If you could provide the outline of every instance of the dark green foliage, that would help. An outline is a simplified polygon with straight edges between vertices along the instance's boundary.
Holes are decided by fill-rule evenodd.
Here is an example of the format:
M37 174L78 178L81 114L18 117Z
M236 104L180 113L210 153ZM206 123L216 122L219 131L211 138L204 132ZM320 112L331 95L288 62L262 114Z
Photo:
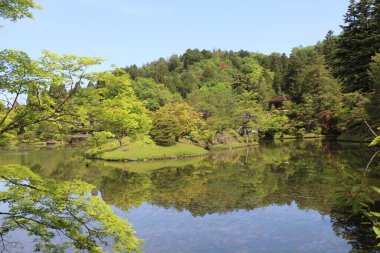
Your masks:
M329 59L329 63L335 76L342 80L344 85L342 89L346 92L361 91L367 92L373 90L373 83L369 74L371 58L380 50L380 0L363 0L357 1L351 0L349 7L344 19L345 25L342 26L343 32L336 38L332 38L330 32L327 37L328 45L328 49L327 54Z
M169 116L168 114L166 117L162 117L156 118L153 122L153 127L150 133L150 134L157 144L164 146L171 146L176 144L177 139L179 135L178 130L180 128L179 123L177 119Z
M200 62L203 58L204 57L202 53L197 49L191 50L192 49L189 49L183 54L182 58L183 64L184 62L184 66L187 70L189 67L189 66L197 62ZM207 52L204 49L205 53Z
M298 47L293 49L289 61L288 70L285 79L285 84L283 90L287 92L292 98L295 102L301 102L305 91L308 88L300 84L298 79L299 77L299 73L306 67L311 65L315 62L318 57L318 53L315 46L311 46L307 47Z

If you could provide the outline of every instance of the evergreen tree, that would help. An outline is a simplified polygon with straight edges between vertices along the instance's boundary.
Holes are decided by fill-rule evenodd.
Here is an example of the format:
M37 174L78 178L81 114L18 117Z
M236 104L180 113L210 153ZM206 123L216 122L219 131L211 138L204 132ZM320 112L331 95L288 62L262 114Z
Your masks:
M345 25L341 26L343 30L336 42L336 47L329 62L333 70L334 75L343 81L343 90L347 92L358 91L363 91L365 92L373 90L373 84L371 80L369 72L371 59L380 49L380 0L360 0L359 2L351 0L344 20Z

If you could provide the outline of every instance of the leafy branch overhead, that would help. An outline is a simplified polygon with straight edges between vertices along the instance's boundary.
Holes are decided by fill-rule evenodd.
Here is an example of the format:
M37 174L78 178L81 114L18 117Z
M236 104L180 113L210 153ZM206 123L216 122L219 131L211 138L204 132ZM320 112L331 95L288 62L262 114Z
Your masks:
M42 9L42 7L32 0L1 0L0 3L0 17L4 19L8 19L13 22L15 22L20 19L25 18L33 18L32 10L37 9Z
M26 127L43 122L68 122L72 124L76 123L75 117L76 113L73 107L72 100L82 86L89 82L89 77L86 72L88 67L102 63L102 58L81 57L73 55L58 55L47 51L43 51L43 56L37 60L32 60L24 52L13 50L4 50L0 52L0 87L1 97L5 103L5 107L0 113L0 135L14 131L22 132Z
M18 229L22 229L28 232L35 244L35 251L52 252L64 252L70 248L92 252L109 252L112 248L113 252L139 252L142 242L134 236L134 230L129 222L117 216L105 202L99 198L90 194L95 186L79 181L58 182L52 179L43 179L32 172L29 168L19 165L0 166L1 181L4 186L0 192L0 200L6 207L1 210L0 215L2 219L0 230L0 245L4 246L3 250L7 250L7 234ZM56 237L61 237L63 243L53 243Z

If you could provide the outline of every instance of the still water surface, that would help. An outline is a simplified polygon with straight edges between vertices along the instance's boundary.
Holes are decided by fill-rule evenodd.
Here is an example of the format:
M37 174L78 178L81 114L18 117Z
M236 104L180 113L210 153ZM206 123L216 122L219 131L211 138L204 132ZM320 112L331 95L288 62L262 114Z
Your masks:
M347 174L362 178L366 183L380 187L380 175L379 160L375 160L367 170L364 170L374 151L358 144L341 144L324 140L311 140L309 141L269 142L253 148L219 152L213 153L207 157L185 160L142 163L110 163L86 160L76 155L74 149L27 149L0 152L0 164L19 163L26 165L41 176L64 180L80 179L93 184L97 187L93 194L101 196L119 216L129 219L137 232L137 236L145 240L144 252L328 252L380 252L375 246L374 238L362 230L361 226L334 211L333 204L329 199L331 195L349 182L345 182ZM27 238L17 238L27 245ZM24 247L21 252L26 252L32 247Z

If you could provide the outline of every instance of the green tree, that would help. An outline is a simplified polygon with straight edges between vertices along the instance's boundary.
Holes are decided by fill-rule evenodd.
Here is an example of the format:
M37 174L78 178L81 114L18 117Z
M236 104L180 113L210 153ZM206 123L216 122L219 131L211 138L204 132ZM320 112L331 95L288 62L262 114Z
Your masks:
M306 67L312 65L317 61L318 55L317 51L315 46L310 46L308 47L299 47L293 48L290 56L289 61L288 71L285 78L285 85L283 91L287 92L292 98L296 102L301 102L304 91L309 87L305 86L299 84L301 83L297 80L299 77L299 73Z
M118 75L107 72L105 72L98 75L97 78L98 82L102 84L102 88L98 88L96 92L100 93L100 100L91 102L89 111L90 111L89 119L91 118L96 131L108 131L115 135L119 142L120 146L123 146L123 139L125 136L134 137L139 134L144 133L149 130L151 122L144 104L135 96L131 87L129 76L124 72Z
M342 95L341 107L340 111L338 115L338 127L340 131L345 131L353 128L362 124L364 119L368 118L365 108L369 101L368 99L358 92L354 92L352 93L346 93Z
M157 143L163 145L174 145L176 141L178 141L180 137L189 136L191 132L196 131L200 129L204 126L204 122L202 118L202 113L196 112L191 106L186 103L176 103L172 104L168 104L162 107L153 114L153 118L152 129L150 134Z
M248 91L252 91L258 93L259 99L262 104L266 104L268 99L269 99L275 95L275 92L273 88L274 73L260 65L257 59L260 56L254 55L244 58L244 63L241 67L241 71L245 76L240 83L241 86L233 86L237 93L241 93L245 90Z
M341 26L343 30L341 34L337 38L330 62L334 75L343 81L343 88L344 92L362 91L366 92L374 89L369 72L371 59L380 49L380 4L379 0L361 0L359 1L351 0L344 21L345 25Z
M31 0L3 0L1 1L0 2L0 17L4 19L8 19L14 22L20 19L25 18L33 18L33 14L30 12L34 9L41 9L41 6L36 3L35 1Z
M146 101L146 105L148 109L153 111L158 109L167 103L175 102L174 101L180 99L173 94L170 91L165 85L157 83L152 79L142 78L138 78L134 81L132 81L132 86L133 90L138 98L143 101Z
M234 93L230 85L226 83L219 83L213 86L204 86L197 90L189 94L187 99L188 103L192 106L198 111L202 112L203 116L208 122L209 124L213 124L213 126L219 130L225 129L229 127L233 124L233 118L237 105L237 97Z
M193 64L202 60L203 58L203 56L201 52L197 49L191 50L193 49L187 49L185 53L182 55L181 59L184 64L184 66L187 70L189 67L189 66Z
M0 89L7 104L7 108L0 113L0 139L5 133L18 132L22 133L26 127L46 122L63 123L63 122L76 124L79 111L73 104L74 98L83 85L89 81L86 71L89 67L99 64L103 60L99 58L83 57L72 55L59 55L46 51L43 52L43 56L37 60L30 59L26 53L14 50L4 50L0 52Z
M106 246L111 245L113 252L140 252L142 240L135 238L131 223L117 216L105 202L99 198L90 194L94 186L78 181L59 182L52 179L43 180L26 167L19 165L0 166L0 176L5 187L0 192L0 202L7 207L2 209L0 213L1 218L0 227L0 242L5 252L9 243L4 237L9 233L19 229L24 230L33 238L35 251L52 252L65 252L70 248L80 251L85 250L91 252L100 252L112 250ZM59 237L64 238L63 243L56 243L52 240Z

